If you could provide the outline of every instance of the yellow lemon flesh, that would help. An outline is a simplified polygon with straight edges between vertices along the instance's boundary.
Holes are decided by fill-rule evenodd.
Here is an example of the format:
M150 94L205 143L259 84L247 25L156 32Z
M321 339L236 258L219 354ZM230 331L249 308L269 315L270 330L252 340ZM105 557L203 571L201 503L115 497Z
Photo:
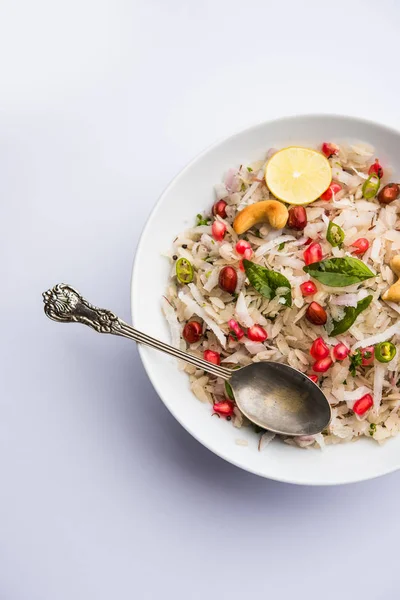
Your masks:
M303 205L308 204L318 199L331 183L332 177L331 167L326 157L319 152L308 148L294 146L285 148L275 153L267 163L265 171L266 184L273 195L281 201L294 205Z

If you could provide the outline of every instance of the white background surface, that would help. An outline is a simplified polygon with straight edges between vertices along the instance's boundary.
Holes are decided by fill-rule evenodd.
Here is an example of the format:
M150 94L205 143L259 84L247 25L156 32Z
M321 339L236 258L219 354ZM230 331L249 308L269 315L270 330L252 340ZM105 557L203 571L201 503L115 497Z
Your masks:
M130 273L134 250L146 217L166 184L199 150L217 139L256 122L297 112L339 112L372 118L399 128L398 27L400 4L395 0L304 1L230 0L48 1L3 0L0 6L0 179L2 282L0 416L0 600L178 599L278 597L393 598L398 596L399 474L352 486L319 489L294 487L257 478L223 462L197 443L172 419L150 386L133 344L116 338L100 336L83 327L58 325L44 319L40 293L58 281L70 282L94 302L130 319Z

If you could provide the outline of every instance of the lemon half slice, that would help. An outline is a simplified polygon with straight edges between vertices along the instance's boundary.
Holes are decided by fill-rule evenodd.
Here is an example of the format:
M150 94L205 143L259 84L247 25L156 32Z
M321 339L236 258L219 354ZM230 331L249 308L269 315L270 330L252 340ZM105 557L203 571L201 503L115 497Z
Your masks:
M285 148L275 153L267 163L265 171L265 180L270 191L278 199L293 205L301 205L308 204L316 200L331 184L332 174L330 165L326 157L319 152L308 148L294 146Z

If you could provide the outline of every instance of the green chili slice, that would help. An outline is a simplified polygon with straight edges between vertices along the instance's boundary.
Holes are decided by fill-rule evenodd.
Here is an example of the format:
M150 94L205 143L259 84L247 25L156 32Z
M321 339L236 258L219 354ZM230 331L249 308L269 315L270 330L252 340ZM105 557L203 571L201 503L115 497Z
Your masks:
M344 240L345 234L342 228L336 224L334 222L330 221L328 226L326 238L329 243L334 247L340 246Z
M372 173L364 183L362 187L362 193L365 199L370 199L374 198L379 190L380 184L380 178L376 173Z
M383 363L387 363L391 361L395 357L396 353L396 348L394 344L390 342L383 342L376 345L374 353L375 353L375 357L379 362Z
M193 281L193 276L194 274L192 265L188 259L181 257L176 264L176 274L179 281L184 284L187 284Z

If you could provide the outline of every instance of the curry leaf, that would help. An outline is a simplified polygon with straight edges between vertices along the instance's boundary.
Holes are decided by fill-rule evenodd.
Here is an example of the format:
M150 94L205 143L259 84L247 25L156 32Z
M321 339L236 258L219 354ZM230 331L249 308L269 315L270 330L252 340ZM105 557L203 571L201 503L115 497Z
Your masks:
M269 299L270 299L278 295L283 299L282 304L288 306L292 305L291 285L287 278L281 274L267 269L248 260L244 259L243 264L246 274L251 284L260 294Z
M313 263L304 267L303 270L318 281L325 285L333 287L345 287L353 284L358 283L375 276L373 272L360 260L352 257L344 257L342 258L332 258Z
M334 337L343 333L349 329L353 325L360 313L364 311L370 304L372 300L372 295L370 295L358 302L356 307L346 307L344 317L339 321L333 321L333 328L329 335L332 337Z

